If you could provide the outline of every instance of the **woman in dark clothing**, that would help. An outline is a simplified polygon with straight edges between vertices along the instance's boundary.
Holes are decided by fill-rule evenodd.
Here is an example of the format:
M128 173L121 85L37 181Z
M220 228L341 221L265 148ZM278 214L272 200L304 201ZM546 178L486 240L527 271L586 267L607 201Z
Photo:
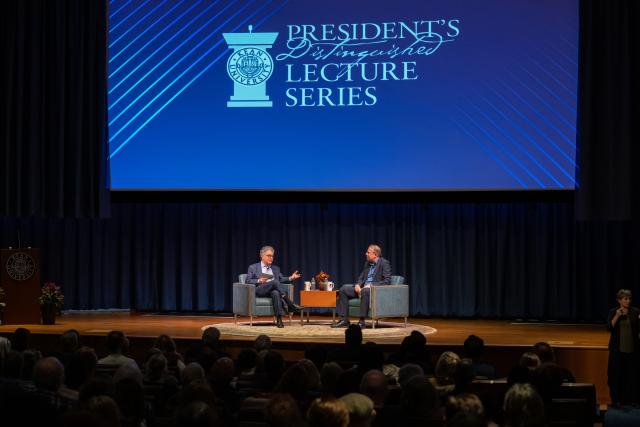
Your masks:
M637 362L640 351L639 330L639 323L640 309L631 306L631 290L622 289L617 292L617 299L619 306L610 310L607 319L607 328L611 333L609 342L608 383L613 406L638 402L637 373Z

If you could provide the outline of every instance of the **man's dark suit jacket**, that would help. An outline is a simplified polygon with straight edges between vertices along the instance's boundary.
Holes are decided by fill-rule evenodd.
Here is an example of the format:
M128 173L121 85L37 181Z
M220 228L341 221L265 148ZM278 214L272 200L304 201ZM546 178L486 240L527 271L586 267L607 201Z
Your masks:
M371 284L372 286L383 285L389 285L391 281L391 269L389 261L381 257L377 261L373 276L373 281ZM369 272L370 266L369 262L365 262L363 269L358 278L355 284L358 284L364 286Z
M260 262L258 262L249 266L245 283L252 284L257 284L259 278L262 273L262 267ZM275 282L280 283L289 282L289 277L282 275L279 267L272 264L271 266L271 270L273 274Z
M610 351L618 351L619 349L620 332L619 325L620 318L614 327L612 326L612 322L617 310L621 307L617 307L609 310L607 321L607 328L611 333L608 347ZM637 307L629 307L627 316L629 317L634 343L634 349L636 352L640 351L640 341L638 335L640 331L640 323L639 319L640 311Z

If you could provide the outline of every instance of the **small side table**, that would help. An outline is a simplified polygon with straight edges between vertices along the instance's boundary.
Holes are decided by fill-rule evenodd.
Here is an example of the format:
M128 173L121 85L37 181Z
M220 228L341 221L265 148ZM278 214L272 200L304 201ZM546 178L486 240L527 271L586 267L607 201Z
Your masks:
M336 297L337 291L328 291L314 290L312 291L300 291L300 304L304 307L301 312L301 325L304 325L304 321L305 309L307 312L307 323L309 323L310 314L307 308L332 308L332 324L335 323L335 319Z

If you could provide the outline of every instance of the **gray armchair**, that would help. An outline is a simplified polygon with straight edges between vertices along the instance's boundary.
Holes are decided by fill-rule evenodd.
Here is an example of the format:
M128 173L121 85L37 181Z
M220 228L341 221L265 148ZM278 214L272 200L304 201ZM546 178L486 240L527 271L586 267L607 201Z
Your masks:
M238 315L249 316L249 322L252 326L253 316L275 316L271 297L257 297L255 294L255 285L245 283L247 274L239 274L239 282L233 284L233 305L234 323L237 323ZM291 284L278 284L279 289L287 294L289 298L293 301L294 286ZM289 322L291 325L292 314L289 312Z
M405 326L407 328L407 318L409 314L409 289L408 285L404 283L404 277L400 276L391 276L391 285L371 286L369 315L373 322L374 329L379 319L391 317L403 317ZM349 316L359 317L360 298L349 299Z

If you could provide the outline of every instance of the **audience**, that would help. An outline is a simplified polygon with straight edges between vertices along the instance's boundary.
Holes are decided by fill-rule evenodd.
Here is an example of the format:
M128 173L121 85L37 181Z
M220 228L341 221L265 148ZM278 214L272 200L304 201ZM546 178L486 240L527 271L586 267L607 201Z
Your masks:
M291 395L278 393L274 394L266 405L264 410L265 420L270 427L295 427L304 425L302 416L297 403Z
M370 398L375 406L378 407L384 406L386 400L389 393L387 378L385 376L381 371L373 369L365 373L365 374L362 378L360 385L360 393Z
M128 350L129 342L123 332L119 331L112 331L107 334L105 346L109 354L105 357L98 360L98 364L105 365L112 365L121 366L127 364L135 364L135 360L124 355Z
M504 427L541 427L546 425L544 414L544 403L540 396L532 386L528 384L514 384L507 392L504 399Z
M24 352L24 351L29 349L29 345L31 332L27 329L21 327L16 329L12 335L11 340L13 350L20 352Z
M440 356L436 364L435 371L435 375L432 379L433 384L440 395L444 397L452 393L455 388L455 380L454 376L458 365L461 359L458 355L450 351L445 351Z
M171 336L160 335L149 350L141 369L135 360L127 356L128 340L121 331L111 331L106 338L107 356L99 360L92 348L80 346L80 333L74 330L64 332L55 351L45 352L45 358L29 344L30 332L21 327L11 336L19 341L18 351L11 340L0 336L0 410L4 419L19 414L23 421L19 425L112 426L116 427L233 426L240 424L243 402L253 400L258 419L270 426L393 426L434 425L456 427L479 427L496 422L511 427L547 425L544 406L558 396L562 382L568 379L568 371L555 365L552 347L545 343L537 343L531 352L524 353L508 375L509 391L492 401L474 386L484 384L473 379L495 378L495 367L481 360L484 344L481 338L471 334L464 343L465 360L450 351L443 352L433 370L424 335L413 332L404 339L400 348L385 361L381 347L373 342L364 343L359 325L351 325L345 332L345 344L329 354L326 346L315 344L305 349L305 359L286 364L282 353L276 350L267 334L257 337L252 347L241 350L235 359L228 357L216 328L205 329L200 342L186 351L186 367ZM100 370L100 365L115 365L111 371ZM134 354L144 354L144 349L136 348Z
M373 401L368 397L359 393L351 393L339 398L344 403L349 415L349 427L370 427L376 415Z
M349 424L349 413L346 406L341 400L328 397L314 399L307 412L307 419L310 427L347 427Z
M484 340L476 335L469 335L467 339L464 342L464 353L466 357L472 360L473 371L477 379L495 379L495 367L491 364L482 361L482 357L484 354Z
M533 353L537 354L540 360L540 364L549 363L556 363L555 353L551 345L545 342L539 342L534 345L532 349ZM563 382L568 382L572 383L576 382L574 375L567 369L562 367L560 367Z

